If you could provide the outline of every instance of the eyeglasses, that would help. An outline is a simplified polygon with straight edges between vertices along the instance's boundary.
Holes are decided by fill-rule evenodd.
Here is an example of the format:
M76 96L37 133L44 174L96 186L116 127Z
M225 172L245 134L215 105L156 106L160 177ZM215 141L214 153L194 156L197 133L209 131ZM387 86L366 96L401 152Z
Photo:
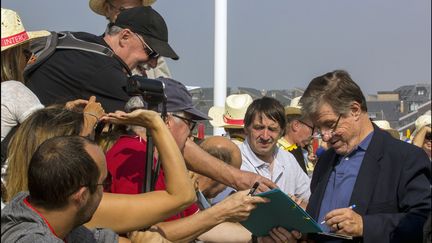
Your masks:
M314 126L311 126L305 122L301 120L298 120L299 122L311 129L311 138L314 134L315 128Z
M140 41L146 53L149 57L151 59L159 57L159 54L156 52L148 45L146 43L137 33L134 33L136 36Z
M333 136L335 132L335 130L336 130L341 117L341 115L339 115L338 118L334 124L334 125L331 126L330 129L327 130L327 128L324 132L321 128L316 130L318 131L316 132L318 136L322 138L324 141L324 136L327 135L329 137Z
M110 191L112 182L108 180L106 180L102 183L99 183L95 185L98 186L102 186L104 191Z
M197 122L191 119L180 116L175 114L171 114L171 115L180 119L184 121L188 126L190 131L192 132L194 129L197 123Z

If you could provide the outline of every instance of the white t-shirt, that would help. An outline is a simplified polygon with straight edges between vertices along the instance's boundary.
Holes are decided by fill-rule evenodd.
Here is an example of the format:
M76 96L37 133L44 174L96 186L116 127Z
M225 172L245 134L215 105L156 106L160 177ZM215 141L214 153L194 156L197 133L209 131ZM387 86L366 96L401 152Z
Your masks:
M299 198L308 201L310 194L310 179L304 172L299 165L294 156L290 153L276 147L273 171L270 171L270 164L258 158L255 153L251 149L247 139L239 146L242 156L242 161L241 170L253 172L267 178L275 183L281 190L287 194L295 195Z
M5 81L1 83L1 140L3 140L13 127L21 123L31 114L35 111L44 107L39 100L36 95L21 82L17 81Z

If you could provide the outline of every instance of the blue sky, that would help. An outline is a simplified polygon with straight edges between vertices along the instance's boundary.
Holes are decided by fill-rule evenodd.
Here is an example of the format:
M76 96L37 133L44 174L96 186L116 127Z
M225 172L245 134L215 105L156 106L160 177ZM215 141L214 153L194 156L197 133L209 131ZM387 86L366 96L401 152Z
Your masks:
M392 90L404 84L427 83L431 81L431 0L425 0L361 0L294 1L282 0L259 1L255 0L228 0L228 54L227 85L231 87L251 87L259 89L287 89L296 87L305 88L311 79L334 69L346 69L366 94L372 94L384 90ZM153 6L166 20L169 30L169 41L180 57L178 61L167 61L174 78L188 85L207 87L213 86L213 75L214 1L206 0L186 0L178 1L158 0ZM32 30L44 29L84 31L99 34L103 32L106 22L103 17L95 14L88 8L88 1L82 0L73 1L57 0L3 0L1 4L3 8L9 8L19 12L27 29Z

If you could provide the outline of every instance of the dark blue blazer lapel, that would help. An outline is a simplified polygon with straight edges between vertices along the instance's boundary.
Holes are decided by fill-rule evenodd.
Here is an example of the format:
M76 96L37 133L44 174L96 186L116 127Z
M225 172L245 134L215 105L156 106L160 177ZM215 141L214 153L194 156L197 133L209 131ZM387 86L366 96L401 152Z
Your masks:
M371 200L377 182L381 167L380 165L380 161L383 155L382 155L384 140L383 131L374 125L374 133L372 137L371 141L367 149L356 181L353 190L350 201L350 205L355 204L356 206L355 211L361 215L365 214L369 203Z
M322 173L316 175L314 173L314 177L312 180L318 178L318 183L317 181L314 189L312 183L315 184L314 182L311 183L311 190L313 190L313 197L311 197L309 203L310 207L307 208L308 213L315 219L318 219L319 211L321 207L321 203L325 192L328 181L332 171L338 160L339 156L335 153L334 149L330 148L323 157L321 162L321 166L325 168Z

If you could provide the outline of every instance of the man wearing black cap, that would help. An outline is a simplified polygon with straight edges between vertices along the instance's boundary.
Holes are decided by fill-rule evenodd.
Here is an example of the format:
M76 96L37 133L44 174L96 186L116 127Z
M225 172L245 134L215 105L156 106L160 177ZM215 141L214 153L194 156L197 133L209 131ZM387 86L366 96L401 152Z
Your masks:
M166 24L162 16L150 7L141 7L126 9L119 14L115 22L108 28L104 37L96 36L88 33L78 32L73 34L79 39L107 47L114 53L113 57L81 50L57 50L37 69L33 72L27 85L38 97L44 105L63 102L75 99L87 99L94 94L107 111L122 110L129 97L123 89L131 69L142 63L147 63L150 67L155 67L159 56L163 56L178 60L178 56L168 43L168 32Z
M92 11L97 14L105 17L110 23L114 23L117 17L120 12L126 9L142 6L150 6L156 2L156 0L89 0L89 6ZM147 64L140 65L135 69L131 70L133 74L138 74L150 78L165 77L170 78L171 74L165 59L163 56L157 59L157 64L155 68L150 68Z

